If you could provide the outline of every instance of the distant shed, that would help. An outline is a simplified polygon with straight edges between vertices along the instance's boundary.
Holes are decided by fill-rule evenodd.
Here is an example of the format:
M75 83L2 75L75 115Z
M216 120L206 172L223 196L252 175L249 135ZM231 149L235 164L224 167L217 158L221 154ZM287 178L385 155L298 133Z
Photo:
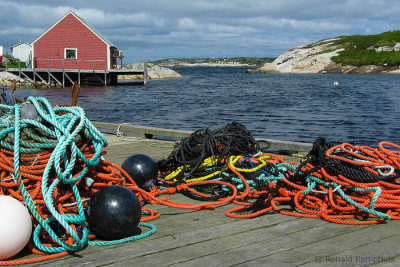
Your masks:
M29 54L31 50L31 46L29 43L25 42L21 42L11 47L11 52L13 57L23 62L27 62L29 58Z
M33 68L70 69L108 70L116 68L118 56L121 56L121 51L117 49L114 45L81 18L71 11L70 11L41 35L32 43L33 59Z

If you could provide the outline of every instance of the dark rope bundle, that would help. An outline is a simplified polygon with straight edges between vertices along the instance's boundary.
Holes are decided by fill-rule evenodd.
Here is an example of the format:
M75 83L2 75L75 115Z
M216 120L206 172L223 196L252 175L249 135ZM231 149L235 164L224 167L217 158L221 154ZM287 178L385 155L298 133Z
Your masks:
M200 201L216 201L219 199L228 197L231 193L230 191L223 190L223 186L216 184L218 185L212 184L206 184L202 185L194 186L189 190L183 190L181 191L182 195L184 195L192 199L194 199Z
M332 150L334 146L326 141L324 138L317 138L313 144L312 149L294 171L285 173L285 177L296 185L300 185L307 186L307 177L316 173L323 169L324 169L333 176L341 176L358 183L372 183L380 181L391 182L397 184L396 179L400 177L397 168L392 175L382 175L376 174L363 167L341 160L329 157L327 154L327 150ZM271 199L279 195L278 191L283 186L290 190L297 190L293 188L290 183L283 184L282 182L278 182L273 189L267 187L268 193L261 194L252 205L240 211L243 212L256 212L270 207L271 203ZM339 149L340 150L334 150L332 153L345 159L354 160L353 156ZM287 203L292 206L293 206L293 203ZM356 153L363 154L360 151Z
M226 158L232 155L252 155L258 152L259 148L257 142L245 126L237 122L232 122L223 127L213 131L209 129L201 129L194 132L188 137L183 139L166 159L161 160L157 163L161 172L174 169L180 166L189 166L190 170L189 173L185 174L185 178L191 178L193 175L199 168L205 159L211 157L217 160L215 167L216 171L227 166Z
M336 175L341 175L346 177L354 181L368 183L368 182L387 181L397 179L399 176L399 174L386 176L380 175L375 174L367 170L361 166L354 165L341 160L326 157L326 153L333 145L325 142L327 141L323 138L317 138L313 145L312 149L306 157L306 160L301 163L293 174L293 176L297 176L297 178L309 175L323 167L328 171ZM300 169L308 163L310 163L315 167L305 172L300 172ZM348 159L352 159L351 155L341 151L339 151L334 154Z

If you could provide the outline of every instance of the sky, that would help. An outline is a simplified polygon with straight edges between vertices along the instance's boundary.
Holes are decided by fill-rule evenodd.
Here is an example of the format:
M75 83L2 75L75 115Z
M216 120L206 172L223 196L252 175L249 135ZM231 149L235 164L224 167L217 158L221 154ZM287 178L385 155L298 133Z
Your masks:
M70 10L74 12L114 44L117 48L122 50L124 55L124 63L132 63L144 60L155 60L167 58L243 57L277 57L291 47L302 45L324 39L343 35L366 34L375 34L392 30L400 30L400 0L228 0L147 0L143 1L131 0L70 0L66 1L46 0L0 0L0 43L6 51L21 41L31 43Z

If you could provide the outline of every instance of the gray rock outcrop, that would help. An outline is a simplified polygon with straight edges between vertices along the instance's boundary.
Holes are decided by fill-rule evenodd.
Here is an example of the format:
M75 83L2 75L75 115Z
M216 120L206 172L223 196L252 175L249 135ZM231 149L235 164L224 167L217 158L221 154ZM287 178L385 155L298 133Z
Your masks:
M148 66L148 78L151 79L161 79L174 78L178 78L182 77L180 74L168 68L155 65L149 63ZM119 75L117 80L134 80L143 79L143 75ZM130 64L123 67L130 69L143 70L144 66L143 62L140 63Z
M294 47L288 50L283 54L277 58L271 63L267 63L253 72L267 72L290 73L319 73L332 63L331 57L338 55L342 48L337 48L333 43L334 39L326 39L312 44Z
M344 65L334 63L331 59L334 56L338 55L345 48L340 48L333 43L338 38L324 40L311 44L295 47L288 50L271 63L267 63L255 70L248 70L249 73L267 73L271 72L280 73L321 73L326 74L330 73L347 74L357 74L382 73L400 73L399 67L389 67L386 65L369 65L357 67L358 66L342 66ZM400 51L400 43L396 43L393 47L389 46L375 47L372 46L367 49L374 50L377 52L381 52Z
M13 74L5 71L1 71L3 72L0 72L0 84L8 86L8 87L12 85L13 80L16 80L17 83L24 84L28 84L29 82L30 81L20 78L19 77L19 76Z

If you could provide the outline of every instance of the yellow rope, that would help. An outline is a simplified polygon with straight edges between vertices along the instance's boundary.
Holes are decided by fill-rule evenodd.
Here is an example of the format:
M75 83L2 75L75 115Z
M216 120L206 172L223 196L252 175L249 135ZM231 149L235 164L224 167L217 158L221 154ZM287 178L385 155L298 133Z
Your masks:
M223 169L210 174L209 175L197 178L190 179L186 180L187 183L201 181L208 179L217 175L223 172L229 168L226 167L224 168Z
M250 169L239 168L235 167L235 163L239 160L244 159L244 157L239 155L240 156L231 156L229 160L230 165L237 171L240 172L253 172L257 171L266 165L266 160L268 159L272 159L272 157L268 155L264 155L257 158L261 163L255 167Z
M205 176L196 178L189 179L185 181L187 183L201 181L206 180L219 174L227 170L227 167L226 167L222 169ZM191 167L190 165L185 165L179 167L164 178L165 180L169 180L173 179L174 183L178 180L174 177L178 176L184 169L192 168ZM200 167L201 168L203 168L212 167L216 165L218 161L218 158L213 157L209 157L204 160Z

